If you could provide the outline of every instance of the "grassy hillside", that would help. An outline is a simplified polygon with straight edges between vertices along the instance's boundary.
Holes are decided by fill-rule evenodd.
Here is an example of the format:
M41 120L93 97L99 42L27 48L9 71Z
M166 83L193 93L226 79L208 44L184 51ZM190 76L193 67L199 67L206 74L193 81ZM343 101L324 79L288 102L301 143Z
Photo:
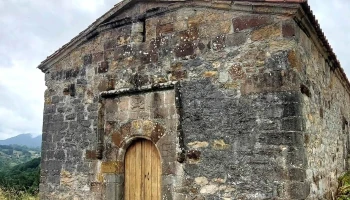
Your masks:
M29 148L24 146L12 145L0 145L0 200L25 199L35 199L38 192L40 172L40 148Z
M35 158L37 158L41 156L40 152L40 148L30 148L25 146L13 145L0 145L0 170L6 168L12 167L19 164L27 162Z
M0 186L5 189L7 190L24 191L32 194L36 194L38 191L39 182L40 174L40 158L36 158L28 162L21 164L15 166L10 168L6 168L0 171Z

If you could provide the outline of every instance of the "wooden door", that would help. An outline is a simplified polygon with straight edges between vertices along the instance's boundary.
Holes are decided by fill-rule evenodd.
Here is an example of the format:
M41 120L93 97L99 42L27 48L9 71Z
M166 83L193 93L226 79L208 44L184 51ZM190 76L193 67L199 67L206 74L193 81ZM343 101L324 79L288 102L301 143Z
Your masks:
M125 156L125 200L160 200L161 196L161 164L159 155L158 151L152 142L145 140L140 140L133 143L128 149Z

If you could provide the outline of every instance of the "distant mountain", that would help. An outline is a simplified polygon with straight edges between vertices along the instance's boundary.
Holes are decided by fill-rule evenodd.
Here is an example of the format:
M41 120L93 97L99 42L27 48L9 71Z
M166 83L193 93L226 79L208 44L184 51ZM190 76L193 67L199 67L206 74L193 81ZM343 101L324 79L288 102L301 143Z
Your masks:
M30 147L41 147L42 136L40 135L36 137L32 137L32 135L30 134L22 134L14 137L3 140L0 140L0 145L18 145Z

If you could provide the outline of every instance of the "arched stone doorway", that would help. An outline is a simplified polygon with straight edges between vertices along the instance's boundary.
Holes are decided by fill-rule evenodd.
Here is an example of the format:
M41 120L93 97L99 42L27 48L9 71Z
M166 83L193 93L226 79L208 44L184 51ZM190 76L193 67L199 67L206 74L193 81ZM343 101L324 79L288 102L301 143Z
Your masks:
M161 200L161 161L159 153L155 145L149 140L141 139L142 140L137 140L131 144L127 150L125 157L125 186L124 188L125 200Z

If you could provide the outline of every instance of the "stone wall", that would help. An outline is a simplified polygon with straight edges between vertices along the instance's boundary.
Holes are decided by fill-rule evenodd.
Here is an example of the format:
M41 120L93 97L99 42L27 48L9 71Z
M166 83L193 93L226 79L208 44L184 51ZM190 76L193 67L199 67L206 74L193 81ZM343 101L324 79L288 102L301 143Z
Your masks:
M154 141L163 159L162 199L305 199L310 192L325 193L323 183L333 177L325 173L330 160L324 158L323 152L335 153L334 178L344 169L338 158L345 152L342 148L336 149L335 140L342 147L344 135L339 119L347 119L346 112L341 115L350 99L343 99L341 106L334 100L323 101L319 104L322 81L331 81L333 88L341 89L341 85L324 64L324 76L317 77L308 63L315 62L311 53L303 44L308 40L291 17L299 9L298 5L277 8L269 5L257 4L251 13L251 6L232 5L224 1L216 3L201 2L196 5L184 2L173 4L166 10L167 4L139 3L99 27L99 31L89 35L83 43L54 65L46 73L46 84L43 135L42 165L40 191L41 199L120 199L123 195L124 152L133 140L141 137ZM340 99L346 92L326 96ZM310 83L320 90L311 89ZM308 81L314 78L321 83ZM324 119L318 118L320 110ZM158 4L164 7L154 9ZM323 168L318 166L321 159ZM145 16L146 7L150 9ZM134 20L125 17L134 16ZM332 92L327 84L327 91Z
M334 68L324 51L319 45L319 43L312 40L312 35L307 35L304 31L300 30L297 40L298 40L295 57L299 61L301 66L298 70L302 84L301 90L304 94L302 98L303 108L302 115L305 120L305 149L307 160L306 180L310 183L310 194L309 199L333 199L336 194L338 183L338 178L348 169L349 137L349 125L348 123L350 115L350 93L347 81L341 78L340 69Z
M308 185L303 182L305 175L305 153L303 149L303 138L300 132L302 127L300 123L301 106L300 95L296 92L276 92L238 96L211 84L209 80L189 82L184 86L184 119L183 124L185 143L189 153L187 155L188 159L184 167L189 185L184 185L182 193L188 197L205 197L205 199L214 199L218 197L225 199L304 199L308 193ZM196 151L196 157L191 155Z

